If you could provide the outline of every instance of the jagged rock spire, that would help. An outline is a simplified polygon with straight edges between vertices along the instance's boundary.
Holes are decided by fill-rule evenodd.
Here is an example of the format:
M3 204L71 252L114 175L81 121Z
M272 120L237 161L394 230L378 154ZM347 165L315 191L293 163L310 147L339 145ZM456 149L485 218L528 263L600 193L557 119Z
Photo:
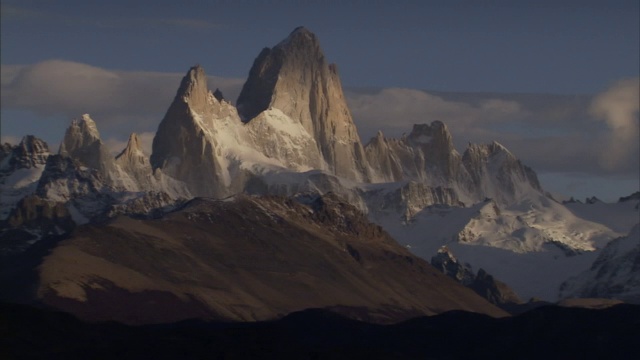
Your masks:
M206 74L201 66L197 65L190 68L184 77L173 101L159 126L153 141L150 163L154 170L160 168L166 174L189 185L190 190L195 194L206 196L221 196L222 168L220 162L220 154L216 152L216 139L210 136L215 127L214 121L236 112L228 103L220 103L208 89Z
M222 92L219 88L216 88L216 89L213 94L213 95L218 101L222 101L225 100L224 96Z
M23 137L21 141L18 145L11 149L11 157L7 165L12 169L23 168L28 168L44 166L47 158L50 154L48 146L44 141L32 135L28 135Z
M116 160L125 159L132 161L136 160L141 157L144 158L144 154L141 147L139 139L136 133L131 133L127 145L121 153L116 156Z
M237 101L238 111L243 121L249 121L265 110L272 108L281 110L284 114L297 121L315 138L320 152L334 174L355 180L369 181L370 175L360 139L345 100L336 66L328 64L316 36L304 27L298 27L288 37L272 48L265 48L255 60L248 77Z
M107 174L113 169L114 159L107 148L102 142L95 122L91 118L89 114L84 114L81 118L74 119L66 131L64 139L60 146L58 153L63 156L71 157L87 167L100 170L103 174Z

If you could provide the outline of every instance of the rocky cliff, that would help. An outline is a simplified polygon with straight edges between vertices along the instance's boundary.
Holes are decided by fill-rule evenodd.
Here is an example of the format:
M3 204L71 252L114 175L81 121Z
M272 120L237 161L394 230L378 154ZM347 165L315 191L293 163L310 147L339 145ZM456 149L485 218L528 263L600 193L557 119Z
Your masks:
M305 28L301 27L296 29L284 40L272 48L265 48L256 59L237 101L238 110L244 122L250 122L265 110L277 109L290 118L300 123L316 142L319 152L328 166L328 170L335 175L353 180L368 182L371 176L360 139L344 97L336 65L327 62L315 35Z

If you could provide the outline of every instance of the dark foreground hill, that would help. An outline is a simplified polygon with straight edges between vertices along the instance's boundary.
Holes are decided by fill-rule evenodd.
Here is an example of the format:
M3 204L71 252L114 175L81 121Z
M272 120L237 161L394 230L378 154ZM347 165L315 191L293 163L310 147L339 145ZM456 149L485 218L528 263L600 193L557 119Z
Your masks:
M0 266L0 298L16 302L44 304L90 321L117 321L129 324L169 323L191 318L225 321L260 321L280 318L290 313L310 308L331 308L351 318L387 323L454 310L471 311L499 317L507 314L473 292L444 275L397 243L380 227L369 222L361 212L332 195L317 196L296 200L281 197L239 195L225 200L193 199L181 208L155 219L140 219L121 215L105 223L79 226L67 239L53 243L40 253L28 252Z
M12 359L147 359L255 359L259 358L332 359L446 359L469 358L540 359L630 359L637 355L637 342L640 337L640 306L624 304L601 310L545 306L518 316L497 319L484 315L460 311L454 311L430 317L422 317L392 325L377 325L345 318L328 310L314 309L291 314L277 321L250 323L212 323L200 321L190 321L161 325L129 326L118 323L85 323L68 314L42 310L27 306L3 303L0 307L0 357Z

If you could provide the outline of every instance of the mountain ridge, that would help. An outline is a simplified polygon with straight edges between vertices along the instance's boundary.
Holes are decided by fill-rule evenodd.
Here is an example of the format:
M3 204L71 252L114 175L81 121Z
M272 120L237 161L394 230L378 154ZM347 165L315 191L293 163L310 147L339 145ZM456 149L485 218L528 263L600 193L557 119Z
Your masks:
M123 214L148 220L181 207L190 199L199 197L234 200L240 194L291 197L303 203L319 195L334 194L383 227L401 244L425 259L430 259L441 245L451 245L461 259L519 286L518 293L531 277L540 274L516 259L524 254L532 259L563 259L559 263L580 266L620 232L581 218L545 195L534 171L521 163L515 155L497 142L481 145L470 144L462 156L454 147L450 132L442 121L414 125L410 135L388 140L381 131L363 147L345 100L336 67L326 61L316 37L305 28L298 28L274 47L263 49L254 62L236 107L208 88L205 70L197 64L187 71L157 130L150 156L141 151L136 135L132 134L125 149L116 157L106 153L95 122L87 114L71 122L57 155L34 151L22 156L19 147L3 147L0 174L4 221L23 196L37 196L30 202L50 201L53 207L63 204L76 224L102 224ZM544 279L534 290L552 298L561 279ZM501 263L510 263L513 269L496 269L494 258L499 252ZM34 164L29 169L12 166L21 155L19 163ZM36 138L27 138L26 143L41 143ZM563 271L576 270L558 266Z

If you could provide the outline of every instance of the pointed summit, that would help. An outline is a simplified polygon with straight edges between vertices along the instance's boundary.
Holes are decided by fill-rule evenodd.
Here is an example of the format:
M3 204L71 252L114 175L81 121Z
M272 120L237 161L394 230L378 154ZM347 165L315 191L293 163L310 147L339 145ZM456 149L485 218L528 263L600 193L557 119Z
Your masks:
M216 89L213 94L213 95L218 101L222 101L225 100L224 96L222 92L219 88L216 88Z
M31 135L28 135L23 137L21 141L14 150L14 155L12 160L18 168L28 168L44 166L47 158L50 154L48 146L43 140Z
M150 160L153 170L160 168L163 173L186 183L193 194L205 196L220 196L224 182L222 178L222 167L220 163L222 155L218 145L218 140L213 137L217 124L225 119L236 119L240 123L235 108L227 102L221 102L208 90L206 74L201 66L197 65L190 68L182 80L179 88L173 101L160 124L153 140L152 151Z
M508 201L516 197L520 187L519 183L526 183L535 190L542 191L539 181L535 172L530 168L522 164L511 152L498 142L494 141L489 144L470 144L462 157L462 162L470 177L476 190L484 193L489 197L499 200ZM498 184L500 188L499 192L495 191L490 183Z
M304 27L298 27L285 39L272 48L264 48L255 61L237 101L238 111L243 121L248 122L262 112L271 108L277 109L290 118L300 123L304 128L316 141L320 152L332 172L336 175L359 181L370 181L370 176L365 155L342 90L336 67L328 64L323 54L316 36Z
M108 150L101 140L96 124L87 113L80 118L74 119L66 131L64 139L60 146L58 154L70 157L78 161L83 165L91 168L100 170L104 174L108 173L113 167L114 158L110 154Z
M182 80L174 101L181 100L189 104L192 109L199 112L203 111L207 103L209 91L207 85L207 77L203 68L198 64L189 69L189 70Z
M122 158L126 158L132 160L142 157L144 158L144 154L137 135L136 133L132 133L129 138L127 145L121 153L116 156L116 161Z
M433 168L429 171L435 171L434 175L446 179L456 179L460 176L459 172L460 162L460 156L454 147L451 135L446 125L440 121L434 121L430 124L415 124L411 132L407 138L407 142L412 146L421 150L424 155L425 166Z
M91 118L89 114L83 114L80 118L74 119L65 134L64 140L61 144L59 151L59 154L69 156L75 149L87 146L101 139L95 123Z
M281 41L275 48L279 48L289 52L296 51L300 51L309 50L322 54L319 42L315 34L310 31L306 28L301 26L293 30L288 37Z

